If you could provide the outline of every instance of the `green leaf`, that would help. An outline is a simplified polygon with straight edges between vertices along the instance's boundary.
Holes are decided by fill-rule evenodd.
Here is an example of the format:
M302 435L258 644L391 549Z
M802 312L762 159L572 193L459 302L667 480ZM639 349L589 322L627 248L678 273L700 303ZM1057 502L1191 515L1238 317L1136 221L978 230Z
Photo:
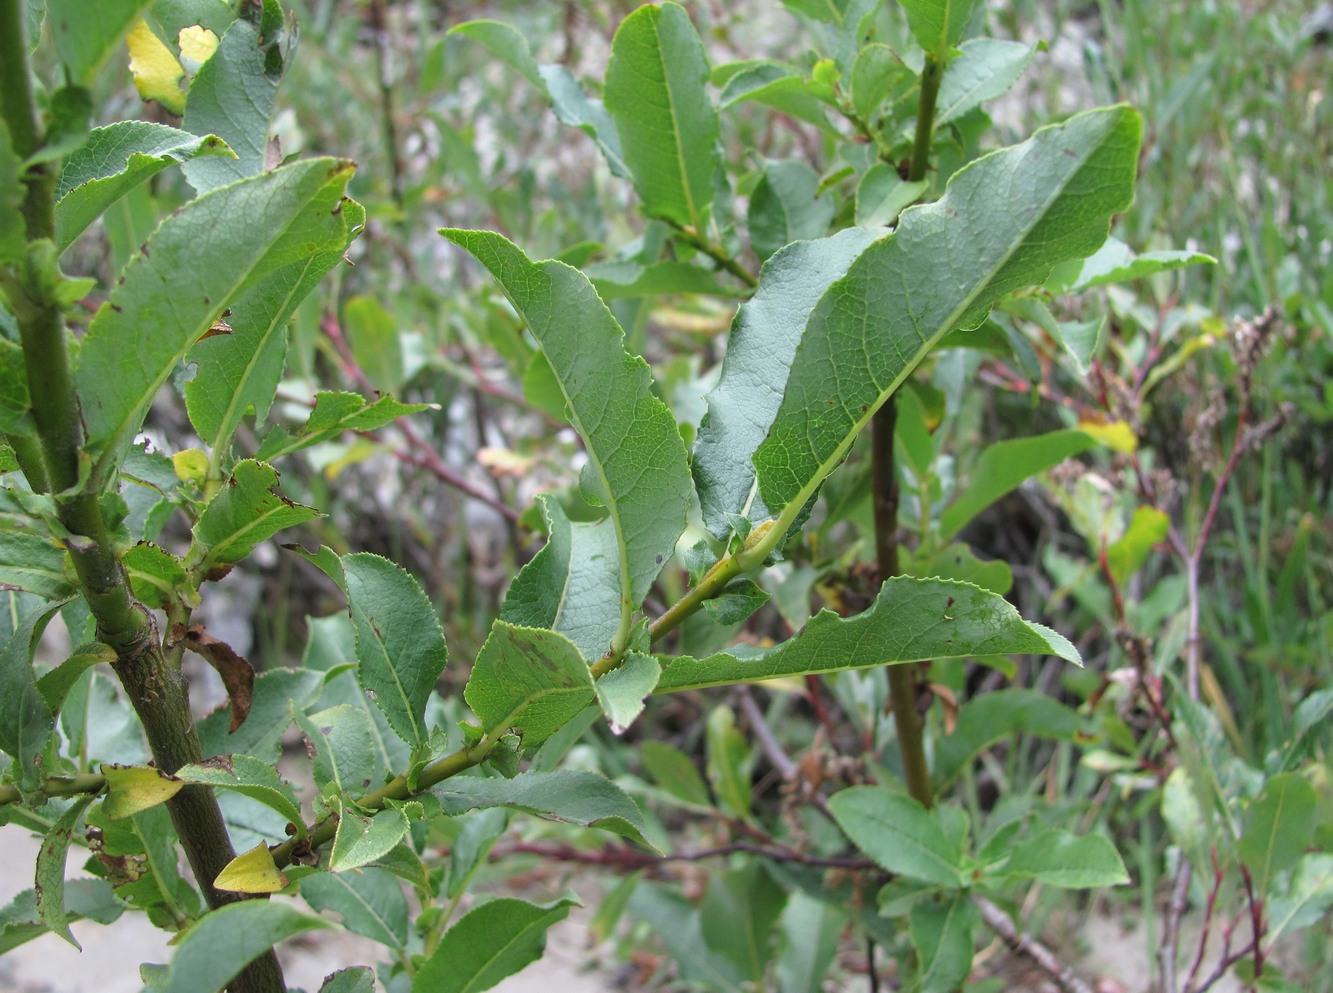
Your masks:
M170 603L181 599L181 593L192 589L182 560L151 542L141 542L127 550L121 560L129 576L133 593L136 599L150 607L162 609Z
M704 233L708 208L712 202L714 175L718 167L717 143L720 131L718 115L707 92L709 72L705 51L685 10L673 3L643 6L624 20L613 38L604 91L605 105L616 125L624 155L645 213Z
M1142 124L1133 109L1118 107L1075 116L1064 124L1041 130L1024 144L983 156L954 175L941 201L905 211L894 234L867 248L843 277L830 286L809 317L776 419L754 458L764 503L793 521L875 412L939 340L952 329L979 327L993 301L1014 289L1042 280L1057 261L1089 253L1104 240L1111 216L1130 203Z
M744 820L751 816L751 801L752 795L751 778L754 762L754 755L745 738L736 727L734 714L730 707L718 706L709 715L706 726L706 772L719 804L733 816Z
M641 743L640 756L646 770L664 790L691 805L708 808L711 803L707 787L692 759L677 747L649 739Z
M316 929L333 929L335 925L297 909L289 903L279 900L247 900L210 911L189 929L179 941L170 964L146 986L151 993L217 993L251 961L281 941L296 934Z
M752 248L761 260L766 260L784 246L796 241L820 238L826 234L835 212L836 206L832 195L819 193L820 177L814 169L800 160L769 162L751 197L748 210L748 223Z
M64 550L45 535L21 530L0 529L0 587L27 591L50 600L64 599L74 593L74 588L66 574L66 556Z
M246 558L258 544L280 531L320 516L317 510L294 503L276 492L278 475L271 466L254 460L244 460L236 464L232 477L201 514L193 529L193 542L186 560L203 575L215 568L232 564Z
M786 901L787 894L765 870L761 862L752 861L745 865L722 874L710 874L707 890L700 908L700 926L706 942L715 953L730 959L755 983L756 990L763 988L767 966L772 954L772 933Z
M471 910L446 933L433 954L421 966L412 981L412 993L470 993L489 989L505 978L518 972L541 957L545 950L546 932L552 925L565 918L572 907L581 905L576 898L566 897L540 906L511 898L498 898Z
M230 731L231 716L230 707L223 705L198 722L203 753L206 758L236 752L247 754L276 764L281 751L281 737L290 724L290 707L303 708L317 695L324 679L324 673L307 669L292 670L278 667L259 673L253 685L250 710L246 720L235 732Z
M248 755L238 754L229 756L217 756L199 764L189 764L179 769L175 775L186 782L203 784L236 792L249 797L273 809L303 833L304 827L300 804L290 785L282 779L272 765Z
M962 704L954 731L938 740L935 758L935 778L941 784L947 784L982 750L1012 734L1024 733L1055 740L1076 740L1082 723L1076 712L1037 690L1010 688L983 694Z
M907 559L902 567L904 574L925 578L946 579L969 583L1003 596L1008 594L1013 585L1013 574L1009 565L1002 560L983 560L976 556L968 546L960 543L953 543L938 549L930 557L923 560Z
M114 662L116 658L114 650L104 644L93 642L79 646L65 661L39 678L36 683L38 691L52 714L58 713L71 687L88 669L97 664Z
M381 810L368 817L357 813L351 806L336 798L332 804L339 818L329 860L329 870L336 873L361 868L385 856L403 840L410 828L410 823L402 810L392 807Z
M1099 286L1134 280L1158 273L1198 264L1216 264L1216 258L1200 252L1175 250L1154 251L1136 255L1125 243L1115 238L1107 238L1099 250L1085 261L1069 288L1073 293Z
M529 42L526 36L509 24L485 19L462 22L450 29L448 35L462 35L480 44L499 60L518 71L526 80L539 89L545 90L545 84L541 76L538 65L532 56Z
M1196 867L1207 865L1214 827L1214 820L1199 801L1199 792L1191 780L1189 770L1184 766L1177 766L1168 777L1162 791L1161 813L1170 833L1171 840Z
M37 911L41 921L47 928L81 951L81 946L70 931L65 898L65 874L67 853L74 833L94 796L85 795L78 798L63 812L43 838L36 864L35 895Z
M776 647L759 649L738 645L703 659L688 657L662 658L664 670L656 693L921 660L1016 654L1054 655L1081 665L1078 652L1065 638L1041 625L1025 621L1004 598L964 583L897 577L884 584L874 604L863 613L844 620L825 608L797 635Z
M319 392L315 398L315 405L306 423L295 436L279 426L266 436L256 457L261 461L271 461L299 450L336 438L346 431L375 431L391 423L399 417L427 409L431 404L403 404L388 396L382 396L370 404L362 395L343 392Z
M834 962L846 918L839 910L799 890L792 893L788 900L780 923L785 946L776 963L775 973L777 993L809 993L820 989Z
M404 360L399 321L373 296L354 296L344 303L342 309L343 330L356 362L372 386L381 391L395 391L401 386L404 375Z
M699 912L683 898L661 883L643 882L634 890L629 903L629 912L648 925L649 932L662 942L671 957L680 967L682 979L698 987L723 993L741 993L750 986L743 986L745 975L729 958L718 955L707 945L703 932Z
M1274 895L1268 904L1269 940L1276 941L1283 932L1301 930L1324 921L1333 905L1333 854L1319 852L1302 854L1291 873L1288 886L1281 895Z
M900 0L906 12L909 27L914 37L928 55L942 62L951 47L958 44L979 0Z
M917 201L930 185L928 180L909 182L902 179L895 168L885 163L880 162L871 166L862 177L857 189L855 203L856 224L865 228L894 225L904 209Z
M151 5L152 0L105 0L91 5L82 0L47 0L47 19L60 57L74 82L89 83L119 44L144 9Z
M593 676L575 644L559 632L514 626L498 619L479 653L465 691L466 702L478 716L487 734L512 728L521 731L523 750L535 748L576 716L594 700Z
M393 731L410 745L417 746L428 739L424 716L426 704L447 662L447 649L436 611L421 587L405 570L383 558L366 552L344 556L341 561L355 633L359 681L384 715Z
M642 816L632 800L616 785L604 777L593 773L573 770L562 770L554 772L527 772L510 779L455 776L430 790L441 801L445 814L456 816L469 810L493 807L508 807L550 820L610 831L651 847L643 837L644 824Z
M68 922L86 918L101 924L110 924L120 917L126 906L115 895L110 884L101 879L78 879L65 882L65 914ZM35 890L27 889L17 894L9 904L0 908L0 955L48 932L37 911Z
M339 970L325 978L318 993L375 993L374 973L369 967L355 966Z
M837 105L831 86L821 86L790 67L779 63L761 61L750 65L730 78L719 98L719 106L725 110L741 102L754 101L808 123L830 134L837 134L836 130L829 122L824 105Z
M40 759L46 744L54 729L54 717L38 689L32 666L33 655L47 623L62 604L53 604L29 613L21 619L0 649L0 749L18 764L20 782L27 786L34 785L42 773Z
M288 321L298 305L323 278L342 262L347 246L364 225L364 209L354 201L344 200L340 208L346 223L347 237L328 249L261 276L224 314L226 332L209 334L191 348L185 359L195 367L193 378L185 386L186 406L193 426L213 452L215 461L244 417L252 411L257 425L267 418L286 360Z
M1268 779L1260 796L1250 806L1238 844L1240 858L1253 875L1257 894L1266 893L1270 880L1294 866L1311 842L1315 826L1316 793L1309 782L1298 773L1284 773Z
M1170 525L1169 517L1162 511L1149 507L1137 507L1123 537L1106 548L1106 557L1108 568L1116 582L1122 586L1143 567L1154 546L1166 539Z
M364 868L336 874L320 872L301 879L300 893L314 909L322 913L337 913L347 929L400 952L407 948L409 928L409 907L401 886L393 875L383 869Z
M518 573L506 594L501 619L518 626L543 628L560 632L574 642L584 660L599 659L612 645L621 621L620 587L616 566L618 558L615 531L604 521L571 521L559 503L550 494L539 494L535 499L547 523L548 537L546 544Z
M305 737L306 747L311 763L311 771L316 787L323 796L330 784L344 800L353 800L370 792L373 785L376 766L374 731L369 713L349 704L340 704L307 716L293 707L292 716Z
M947 901L919 900L914 902L909 913L911 939L917 953L920 969L920 993L951 993L960 988L971 972L974 954L973 931L980 915L966 892L954 892Z
M614 734L623 734L643 710L645 698L652 693L660 676L661 666L652 656L630 651L617 668L595 682L596 698Z
M873 125L885 100L893 89L912 76L910 71L890 47L881 43L870 43L860 48L853 64L850 85L852 108L861 121L868 125Z
M1098 888L1126 884L1130 879L1112 842L1100 834L1075 835L1067 831L1052 830L1041 833L1018 846L1000 872L1013 876L1029 876L1051 886L1074 889Z
M235 158L196 159L182 166L187 180L201 194L243 178L259 175L264 168L268 146L268 132L281 70L274 73L270 53L277 51L278 39L261 37L259 29L247 19L237 18L227 30L214 54L200 67L191 84L183 121L184 129L196 134L213 134L223 139L235 153Z
M170 166L206 156L228 156L233 154L225 142L214 135L199 136L167 126L143 121L123 121L91 130L85 144L69 156L63 165L56 192L56 245L62 252L95 220L131 189Z
M625 352L622 331L583 273L556 261L531 263L516 246L497 234L449 229L441 233L476 256L500 282L510 300L529 325L562 388L573 425L583 439L589 459L585 477L595 488L595 499L606 506L619 554L620 619L614 647L621 647L629 632L630 615L640 605L683 530L690 497L690 482L684 449L672 412L651 393L649 370L643 359Z
M966 487L940 517L940 539L946 541L954 536L984 509L1019 486L1026 479L1094 446L1097 440L1080 430L1062 430L1032 437L998 441L986 447L969 474Z
M188 351L230 304L264 274L347 243L346 220L339 208L352 166L328 158L296 163L201 196L164 221L126 268L122 280L96 315L80 348L75 375L91 452L102 453L103 461L118 461L138 429L153 398ZM145 324L145 314L157 316Z
M31 400L29 393L25 360L21 346L6 338L0 338L0 430L7 434L32 435L36 429L30 414ZM9 228L22 236L23 230L21 217L18 228ZM10 223L1 218L0 223ZM0 254L5 251L0 244ZM0 256L0 264L5 260ZM0 182L5 181L0 175ZM25 188L17 184L20 189Z
M740 307L731 329L719 383L707 396L708 409L695 444L693 467L705 524L714 535L725 540L732 532L735 517L758 521L770 516L754 490L755 475L751 457L766 435L781 402L781 393L773 387L786 380L810 311L827 288L846 273L848 265L883 233L851 228L820 241L796 243L777 252L762 267L758 289L752 299Z
M987 38L976 38L962 43L958 57L950 60L945 69L937 99L935 123L938 127L963 116L983 103L1003 95L1020 77L1032 57L1033 49L1023 43Z
M963 881L962 854L957 842L945 832L935 813L927 810L911 797L892 794L880 787L860 786L839 791L830 798L829 805L839 825L858 848L887 871L946 887L958 887Z
M770 594L752 580L742 579L732 581L715 597L705 602L704 608L717 624L724 626L739 624L747 619L768 601Z

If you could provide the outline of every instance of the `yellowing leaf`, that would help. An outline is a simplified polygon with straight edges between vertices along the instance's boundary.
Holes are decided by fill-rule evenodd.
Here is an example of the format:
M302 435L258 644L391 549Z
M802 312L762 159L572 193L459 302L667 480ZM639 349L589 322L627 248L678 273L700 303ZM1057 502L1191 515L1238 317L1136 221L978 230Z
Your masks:
M217 49L220 40L213 31L198 25L184 27L179 33L178 40L182 60L191 75L198 71L198 67L208 60Z
M183 114L185 106L185 93L180 86L186 72L178 60L149 27L142 18L129 33L127 40L130 56L129 66L137 89L144 101L155 101L176 115Z
M183 781L164 776L156 769L145 766L104 765L99 768L109 787L108 795L103 805L106 815L114 820L126 818L151 808L171 798L186 785Z
M1118 452L1131 455L1137 448L1137 440L1131 428L1126 422L1120 421L1107 422L1103 421L1080 420L1079 429L1095 438L1100 443Z
M234 858L215 879L213 885L220 890L243 893L271 893L279 891L288 885L289 878L278 869L267 845L262 842L254 848Z
M208 457L199 449L191 448L175 453L172 457L173 467L178 478L183 482L201 485L206 480L209 462Z

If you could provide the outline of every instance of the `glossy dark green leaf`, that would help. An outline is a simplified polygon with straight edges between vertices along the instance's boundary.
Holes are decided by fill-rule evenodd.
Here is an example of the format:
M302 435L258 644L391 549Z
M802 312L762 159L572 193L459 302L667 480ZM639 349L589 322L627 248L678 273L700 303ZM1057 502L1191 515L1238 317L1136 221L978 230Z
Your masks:
M444 235L473 254L492 272L532 331L562 388L573 426L583 438L589 459L584 490L609 511L606 526L614 530L619 562L620 613L614 647L623 647L632 613L643 600L683 531L691 484L684 449L672 412L652 394L649 370L643 359L625 352L622 331L583 273L555 261L532 263L510 242L494 233L445 230Z
M331 923L300 910L284 900L246 900L211 911L193 925L177 943L170 964L145 987L153 993L217 993L251 961L284 939L306 931L333 928Z
M215 52L200 68L192 81L183 119L183 127L194 134L213 134L223 139L234 152L235 158L196 159L184 165L183 170L190 184L201 194L243 178L257 175L264 169L270 122L280 75L270 72L269 50L279 39L261 37L259 28L244 18L238 18L227 30Z
M610 831L647 845L642 835L644 824L642 816L632 800L616 785L604 777L593 773L573 770L563 770L554 772L526 772L512 779L461 776L452 778L431 789L432 794L440 800L446 814L454 816L470 810L491 807L506 807L551 820Z
M966 893L956 891L945 900L918 900L913 904L909 916L912 943L916 950L920 972L920 993L955 993L971 973L974 951L972 932L980 916Z
M471 993L489 989L505 978L518 972L541 957L545 949L547 929L564 918L579 901L566 897L540 906L512 898L499 898L472 909L446 932L435 951L416 973L412 983L412 993Z
M54 823L43 839L36 862L36 878L34 890L38 915L42 923L50 930L80 950L82 949L70 930L65 897L65 874L68 849L85 811L94 798L91 794L77 797Z
M205 334L228 306L263 274L346 244L346 221L339 207L353 167L328 158L299 162L201 196L164 221L128 266L106 304L98 311L80 348L75 375L91 451L106 460L118 460L138 429L156 393L192 346ZM145 324L144 315L158 315Z
M91 4L78 0L47 0L47 21L61 59L73 80L82 83L88 83L119 45L143 10L151 5L152 0L104 0Z
M707 395L708 410L700 429L694 452L693 467L706 525L719 539L729 537L738 518L759 521L769 516L754 488L755 475L751 457L766 435L781 402L781 392L773 387L786 380L810 312L829 285L845 274L848 266L882 233L851 229L819 241L792 244L769 259L761 271L759 287L753 298L741 306L733 323L718 385Z
M606 109L614 120L625 159L647 215L687 226L702 234L713 195L720 127L717 112L706 89L709 77L706 54L686 11L674 3L642 6L622 22L613 39L604 92Z
M987 446L968 475L966 485L940 517L940 538L946 541L954 536L984 509L1017 487L1026 479L1094 446L1096 442L1092 436L1077 430L1062 430L1032 437L1000 441Z
M63 165L56 191L56 245L62 252L94 221L131 189L166 168L204 156L228 156L233 154L224 141L213 135L200 136L164 125L143 121L123 121L91 130L86 143L68 157Z
M1076 835L1063 830L1050 830L1037 835L1017 847L1000 871L1008 875L1029 876L1051 886L1075 889L1098 888L1126 884L1130 879L1113 844L1101 834Z
M511 728L521 733L523 749L535 748L580 713L595 698L591 671L574 643L557 632L516 626L497 620L480 652L465 691L465 699L488 733Z
M0 749L17 764L20 783L32 786L41 775L40 756L54 728L54 718L38 689L32 666L33 655L47 623L60 607L58 603L29 613L20 620L0 647Z
M408 946L408 901L397 878L383 869L364 868L342 873L316 873L301 880L301 894L309 904L322 913L339 913L344 927L401 953Z
M799 634L774 648L757 649L739 645L703 659L688 657L662 658L664 671L655 692L661 693L701 687L931 659L1017 654L1054 655L1081 665L1079 654L1066 639L1042 625L1026 622L1004 598L964 583L896 577L884 584L873 606L861 614L844 620L825 608Z
M881 787L859 786L839 791L830 798L829 805L838 823L860 850L888 871L941 886L956 887L963 883L962 854L957 843L943 830L936 813L927 810L910 797L890 793Z
M748 226L752 248L761 259L766 259L791 242L821 238L826 234L836 209L834 198L829 194L819 194L820 177L813 168L799 160L769 162L751 197L748 210Z
M905 211L894 233L865 250L843 277L831 285L809 317L776 419L754 456L763 502L785 522L793 521L878 408L943 336L958 327L978 327L995 300L1016 288L1044 279L1056 262L1090 253L1104 240L1111 216L1129 204L1134 181L1141 124L1135 111L1120 107L1077 115L1064 124L1042 130L1021 145L983 156L954 175L941 201Z
M257 454L258 460L270 462L280 457L325 441L331 440L348 431L375 431L391 423L399 417L427 409L430 404L402 404L388 396L383 396L371 403L359 394L340 392L321 392L316 395L314 407L307 421L294 436L282 427L277 427L266 436Z

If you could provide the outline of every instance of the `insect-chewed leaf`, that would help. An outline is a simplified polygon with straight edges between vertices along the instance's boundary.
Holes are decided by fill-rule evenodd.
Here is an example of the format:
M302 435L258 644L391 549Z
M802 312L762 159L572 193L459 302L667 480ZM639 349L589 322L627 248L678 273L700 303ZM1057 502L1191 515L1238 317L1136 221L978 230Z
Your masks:
M243 460L235 466L231 480L203 511L193 530L194 540L186 561L206 571L215 566L225 566L242 560L260 543L280 531L320 516L316 510L292 502L276 492L278 474L271 466L252 460Z

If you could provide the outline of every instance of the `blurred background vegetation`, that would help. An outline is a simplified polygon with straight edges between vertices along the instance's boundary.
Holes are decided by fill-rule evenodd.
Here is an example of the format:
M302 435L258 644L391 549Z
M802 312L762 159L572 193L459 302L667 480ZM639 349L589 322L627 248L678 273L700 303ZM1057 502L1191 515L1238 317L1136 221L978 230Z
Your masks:
M1017 87L992 107L982 147L1000 147L1083 108L1124 100L1142 110L1146 124L1137 201L1115 232L1136 251L1190 247L1220 260L1093 293L1061 319L1106 314L1101 360L1084 381L1040 351L982 362L951 431L952 471L962 476L989 443L1059 426L1068 410L1127 422L1138 439L1135 453L1109 451L1015 491L964 534L979 556L1009 563L1016 606L1074 639L1090 665L1079 675L1051 665L931 674L960 698L1001 685L1032 686L1076 704L1127 691L1117 672L1171 669L1188 639L1186 557L1160 534L1122 589L1103 560L1108 520L1128 518L1152 479L1182 536L1212 523L1196 569L1204 698L1237 757L1257 767L1290 736L1292 709L1316 689L1333 685L1333 280L1328 276L1333 247L1333 51L1328 32L1304 1L991 0L984 12L987 35L1043 44ZM300 49L283 84L276 130L282 154L335 154L359 163L351 193L368 207L369 225L344 266L300 308L279 405L296 417L318 387L381 391L439 406L386 431L322 446L284 468L287 494L329 512L302 541L384 553L417 573L439 605L454 658L472 658L490 628L509 579L542 543L531 495L575 485L576 437L553 419L519 325L496 289L434 232L443 225L499 229L534 258L558 257L579 265L613 261L625 246L662 236L633 213L630 184L610 175L589 138L556 122L542 94L450 27L488 16L519 26L540 62L564 64L578 77L600 78L615 25L637 5L629 0L457 3L440 0L292 0ZM1116 911L1142 921L1150 934L1163 887L1165 834L1143 734L1126 703L1116 732L1091 752L1067 742L1024 744L963 790L973 804L993 804L997 793L1067 803L1115 835L1138 886ZM699 417L732 313L725 299L628 295L610 303L682 420ZM859 477L852 471L825 518L766 580L776 597L750 624L750 638L798 626L821 605L865 604L872 586L856 563L873 557L856 525ZM339 601L297 557L273 552L227 583L239 602L206 604L210 626L254 622L228 640L265 668L296 663L306 639L305 617L335 611ZM725 116L723 136L742 196L752 192L765 159L802 158L836 189L840 145L804 121L743 104ZM766 57L798 60L811 43L800 20L775 2L687 2L715 64ZM825 734L834 753L856 754L872 677L769 703L793 753ZM170 173L136 193L81 250L87 267L110 272L182 191ZM637 729L699 754L714 699L692 693L656 701ZM617 738L594 728L574 757L614 775L648 775ZM139 100L125 70L105 72L97 105L114 117ZM1249 359L1229 339L1257 321L1272 341ZM1311 966L1333 954L1328 926L1311 930L1304 956ZM783 802L760 757L754 772L756 804ZM187 429L183 414L160 409L158 430L179 439ZM687 582L682 568L665 575L664 604ZM686 629L684 650L704 650L707 635ZM518 853L502 871L532 868ZM1325 825L1333 796L1320 797Z

